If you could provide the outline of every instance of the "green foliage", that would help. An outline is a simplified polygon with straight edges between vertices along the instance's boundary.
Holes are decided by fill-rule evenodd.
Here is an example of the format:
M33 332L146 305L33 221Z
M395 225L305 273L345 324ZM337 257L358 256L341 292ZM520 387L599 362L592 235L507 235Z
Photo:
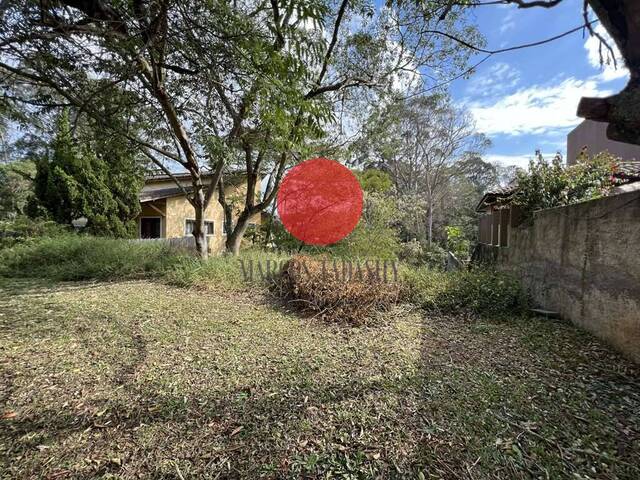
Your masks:
M90 279L109 280L161 275L181 260L181 255L160 242L141 242L70 234L49 238L41 238L36 241L0 251L0 276L48 278L54 280L85 280Z
M33 190L33 178L35 175L35 163L31 161L25 160L0 165L0 220L9 220L20 216L26 214L29 198L32 194Z
M428 267L431 269L437 269L441 270L444 268L447 254L445 249L434 243L430 246L413 238L410 242L402 242L399 253L399 257L405 264L416 267Z
M412 239L411 241L402 243L399 253L399 259L406 263L410 265L417 266L421 266L424 262L424 258L425 252L422 244L416 239Z
M369 193L365 191L362 217L359 223L351 234L328 249L331 253L342 257L392 259L397 258L400 248L400 243L396 231L392 225L397 215L397 208L391 196L375 192Z
M470 243L469 239L466 238L462 228L458 226L447 226L445 228L447 239L447 248L460 260L464 260L469 257Z
M607 194L618 182L612 175L615 170L616 158L604 152L590 158L584 154L580 156L576 164L568 167L563 166L561 157L557 155L549 164L538 152L536 161L530 161L529 172L521 171L517 174L518 191L514 199L514 203L523 207L524 217L530 217L536 210L556 207L598 198Z
M205 260L190 256L183 256L163 274L163 278L167 283L182 287L217 288L221 287L234 289L240 289L248 283L255 285L265 284L266 279L260 276L257 265L265 265L268 260L273 265L283 265L290 257L286 254L282 254L249 249L242 251L239 256L222 255L209 258ZM253 269L252 276L245 278L241 262L245 262L246 269L249 270L249 262L253 262Z
M518 314L524 312L528 305L526 296L517 280L506 274L491 270L477 269L447 272L439 271L427 268L411 269L405 272L404 280L407 284L412 300L426 309L446 313L469 312L484 315L491 315Z
M176 286L206 288L214 288L222 286L229 288L239 288L249 280L244 277L240 261L283 263L288 259L287 255L251 250L243 251L239 257L223 255L202 260L184 251L172 248L167 243L150 241L135 241L64 233L60 234L60 226L51 222L35 222L25 219L25 226L32 222L31 237L41 236L0 251L0 276L19 278L45 278L56 281L93 280L114 280L144 278L155 278ZM255 284L264 280L256 271L253 280Z
M389 260L397 258L400 247L400 243L398 239L397 234L393 228L380 225L368 225L361 222L350 235L333 246L329 247L329 251L334 255L347 258L377 258L383 260Z
M279 251L290 252L296 251L305 248L303 243L291 235L280 221L275 218L271 227L271 232L270 241Z
M84 138L84 142L79 146L72 136L70 128L68 111L64 111L58 120L57 131L51 146L53 153L51 158L43 158L38 161L35 179L35 194L40 205L45 208L51 218L61 224L68 224L76 218L87 217L87 230L96 235L123 237L131 237L135 235L135 224L133 220L140 210L138 195L143 183L142 173L137 166L134 158L125 146L103 132L90 130L90 138Z
M25 216L21 216L9 221L0 221L0 249L11 247L18 244L22 244L32 242L43 237L54 237L59 236L68 231L68 228L52 221L33 219Z
M393 185L390 175L386 172L376 169L367 169L362 172L357 172L356 176L357 176L363 190L370 193L384 193L390 191Z
M424 248L424 256L423 254L424 263L427 267L435 269L443 269L445 265L447 254L446 250L439 245L434 242L431 246L427 245Z

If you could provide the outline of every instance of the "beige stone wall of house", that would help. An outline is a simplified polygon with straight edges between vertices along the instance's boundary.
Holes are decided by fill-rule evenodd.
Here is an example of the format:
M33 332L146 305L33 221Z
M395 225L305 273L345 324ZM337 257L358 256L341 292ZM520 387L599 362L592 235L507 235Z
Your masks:
M559 312L560 316L590 331L640 363L640 241L640 190L568 206L535 212L533 225L510 229L509 247L482 246L493 251L498 267L516 274L531 294L536 306Z
M180 195L150 202L142 203L142 211L138 218L138 225L140 225L140 218L145 216L154 217L162 217L161 232L162 238L180 238L186 236L186 220L195 218L194 208L184 196ZM214 254L224 251L225 245L224 219L223 210L215 196L211 201L209 206L205 212L205 221L214 223L214 234L208 236L209 252ZM233 202L239 205L243 205L246 188L246 183L226 186L225 193L228 202ZM175 188L173 180L155 181L145 185L144 191L148 191ZM257 213L250 222L256 224L261 224L261 216ZM189 186L187 180L184 186ZM235 212L236 218L239 212Z
M166 238L177 238L187 236L185 232L186 224L186 220L195 218L194 208L184 196L178 196L167 199L167 219ZM214 234L208 237L209 252L213 253L217 253L222 251L224 247L223 217L222 208L214 198L205 212L205 222L214 222Z

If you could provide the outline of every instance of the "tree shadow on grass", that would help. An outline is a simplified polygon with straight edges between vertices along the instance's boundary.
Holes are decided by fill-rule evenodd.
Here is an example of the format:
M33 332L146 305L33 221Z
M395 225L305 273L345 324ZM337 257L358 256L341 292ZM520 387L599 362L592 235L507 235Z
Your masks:
M108 399L92 404L91 414L76 414L68 410L46 409L4 422L1 436L11 445L9 458L32 458L33 471L43 476L65 466L74 474L89 475L104 469L123 474L132 469L146 478L180 478L174 467L167 467L169 461L178 461L181 474L199 478L220 475L224 478L255 478L260 475L275 478L355 473L357 478L368 478L361 472L374 471L386 477L383 472L397 472L393 466L393 449L384 457L367 456L366 448L377 446L357 441L358 422L365 422L368 428L376 423L373 416L365 421L340 406L344 404L365 404L372 409L371 397L383 391L386 395L401 396L416 380L408 377L392 382L388 380L366 381L359 380L330 384L313 383L273 385L269 391L254 392L243 390L229 391L196 398L161 393L150 385L137 385L126 398ZM395 417L397 432L407 431L418 419L409 415ZM123 455L122 470L114 469L109 457L115 446ZM101 457L102 463L87 465L82 459ZM36 453L39 444L52 447ZM382 432L393 438L394 432Z
M608 478L640 478L640 375L638 367L616 354L596 339L572 326L542 319L515 319L499 322L460 317L428 318L423 326L421 367L425 382L420 416L433 432L430 442L424 443L413 463L425 465L425 472L445 478L545 478L591 478L594 474Z

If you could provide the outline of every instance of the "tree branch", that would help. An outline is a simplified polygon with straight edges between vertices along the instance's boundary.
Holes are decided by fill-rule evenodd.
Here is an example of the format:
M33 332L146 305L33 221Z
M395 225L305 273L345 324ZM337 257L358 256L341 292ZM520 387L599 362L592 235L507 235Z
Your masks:
M338 39L338 35L341 22L348 4L348 0L342 0L341 4L338 11L330 43L324 58L320 73L316 81L316 85L319 87L320 86L328 68L328 64Z

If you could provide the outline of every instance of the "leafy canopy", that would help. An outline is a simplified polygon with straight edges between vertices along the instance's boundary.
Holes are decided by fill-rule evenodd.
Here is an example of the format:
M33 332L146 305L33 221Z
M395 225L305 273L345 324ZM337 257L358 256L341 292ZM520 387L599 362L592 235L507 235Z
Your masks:
M122 145L112 139L94 131L86 132L82 142L78 143L72 136L69 120L69 113L66 109L59 117L56 134L52 142L52 157L44 157L38 161L35 179L35 194L38 201L52 219L59 223L68 225L72 220L82 217L87 217L87 230L96 235L126 237L134 236L136 224L132 221L140 211L138 195L143 183L142 175L132 154Z

